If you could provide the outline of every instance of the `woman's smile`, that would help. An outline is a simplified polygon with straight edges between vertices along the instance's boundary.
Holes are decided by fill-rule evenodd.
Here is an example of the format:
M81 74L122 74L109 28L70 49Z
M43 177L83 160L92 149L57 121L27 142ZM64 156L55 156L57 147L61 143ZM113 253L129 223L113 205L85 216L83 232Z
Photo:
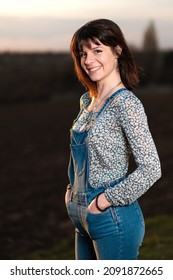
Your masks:
M95 72L101 68L101 66L97 66L95 67L87 68L88 72Z
M86 68L86 72L90 77L93 81L94 78L94 80L98 80L97 79L95 76L100 73L100 71L102 67L103 66L96 66L94 67Z

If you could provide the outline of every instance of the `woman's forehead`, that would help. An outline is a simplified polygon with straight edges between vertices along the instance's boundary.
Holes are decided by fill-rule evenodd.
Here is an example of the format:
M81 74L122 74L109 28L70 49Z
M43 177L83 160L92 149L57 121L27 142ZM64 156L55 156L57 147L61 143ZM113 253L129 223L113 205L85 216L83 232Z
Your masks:
M79 50L81 51L85 48L91 49L96 46L102 45L102 43L97 39L92 39L94 40L89 39L87 40L81 40L79 44L78 45Z

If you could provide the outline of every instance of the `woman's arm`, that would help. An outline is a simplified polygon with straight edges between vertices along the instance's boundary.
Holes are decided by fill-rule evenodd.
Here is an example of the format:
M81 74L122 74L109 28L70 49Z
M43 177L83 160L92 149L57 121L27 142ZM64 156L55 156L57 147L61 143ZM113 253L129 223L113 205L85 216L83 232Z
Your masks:
M131 94L121 101L119 115L119 123L121 126L130 145L137 167L134 172L129 175L120 183L114 187L106 189L104 194L106 199L112 204L117 206L120 205L127 205L133 202L145 193L161 176L161 171L160 162L156 148L148 126L147 119L143 106L139 99L135 95Z

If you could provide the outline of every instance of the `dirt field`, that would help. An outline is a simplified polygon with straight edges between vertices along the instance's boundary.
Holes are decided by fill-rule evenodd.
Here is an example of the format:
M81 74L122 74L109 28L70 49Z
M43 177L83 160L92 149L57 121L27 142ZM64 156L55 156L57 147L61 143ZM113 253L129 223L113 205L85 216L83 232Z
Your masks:
M73 234L73 229L68 219L64 205L64 193L67 182L67 169L69 153L69 129L72 121L78 110L78 102L75 96L74 101L72 98L51 102L43 102L9 105L0 106L0 126L1 130L0 145L0 154L1 158L0 165L0 213L1 217L0 230L0 259L13 259L18 257L25 253L36 249L47 248L55 244L59 244L63 239ZM173 192L172 188L173 174L173 122L172 114L173 92L165 92L156 94L156 92L152 94L146 93L137 94L144 104L148 117L150 127L161 159L163 176L140 200L143 210L145 216L165 214L173 215Z

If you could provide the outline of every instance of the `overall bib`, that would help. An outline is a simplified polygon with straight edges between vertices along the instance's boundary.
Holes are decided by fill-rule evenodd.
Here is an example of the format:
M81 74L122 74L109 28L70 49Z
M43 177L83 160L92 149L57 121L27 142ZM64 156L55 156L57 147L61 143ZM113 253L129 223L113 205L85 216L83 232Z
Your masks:
M106 188L110 188L121 182L125 178L120 178L110 183L104 184L94 189L89 183L89 171L88 148L88 132L87 130L79 132L71 129L71 145L70 143L71 152L68 172L70 184L72 189L70 198L67 204L67 212L75 227L75 251L76 259L84 260L95 259L137 259L139 252L139 248L142 242L144 235L144 221L141 209L137 201L127 206L112 206L108 208L103 212L97 214L89 213L88 206L93 199L99 194L105 191ZM109 103L121 90L116 92L108 98L102 108L97 115L96 121L109 104Z

